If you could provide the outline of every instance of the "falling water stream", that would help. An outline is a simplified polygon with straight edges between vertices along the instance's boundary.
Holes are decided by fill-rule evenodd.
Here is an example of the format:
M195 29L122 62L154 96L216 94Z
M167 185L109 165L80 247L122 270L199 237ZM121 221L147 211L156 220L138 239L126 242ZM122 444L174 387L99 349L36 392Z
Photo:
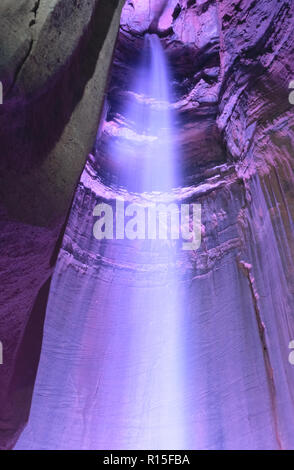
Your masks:
M53 449L185 449L185 432L183 398L183 346L181 340L182 301L179 293L174 244L161 241L95 240L93 236L93 216L83 218L81 210L92 212L98 196L85 197L78 189L53 280L46 319L43 346L29 423L18 444L17 448ZM129 139L126 146L119 141L110 147L110 158L124 161L125 167L120 179L126 189L135 179L137 188L141 191L169 192L177 183L174 168L175 153L171 143L173 128L170 107L170 81L164 53L159 38L154 35L147 35L142 53L143 59L133 85L141 99L129 104L124 114L132 125L137 138L148 143L137 157L137 164L128 159Z
M173 113L171 105L171 91L170 87L171 79L168 64L160 40L156 34L146 34L140 62L137 67L137 73L132 85L133 93L133 99L127 100L123 114L130 127L126 129L126 138L114 140L109 150L112 160L122 163L118 182L130 190L134 188L137 192L148 191L167 191L176 186L180 175L175 171L176 151L172 142L174 132ZM137 147L137 154L132 153L133 160L130 160L130 148L133 144Z

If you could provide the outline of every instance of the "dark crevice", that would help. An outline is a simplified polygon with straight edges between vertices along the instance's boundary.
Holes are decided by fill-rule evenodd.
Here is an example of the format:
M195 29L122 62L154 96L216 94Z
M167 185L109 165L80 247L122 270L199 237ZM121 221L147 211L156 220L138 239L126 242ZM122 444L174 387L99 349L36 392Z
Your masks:
M41 0L36 0L35 4L32 10L31 9L32 14L33 12L36 19L37 16L38 10L39 9L40 3Z
M241 270L246 277L248 281L249 286L252 298L253 306L262 348L265 367L269 390L269 394L272 408L275 432L277 442L280 449L283 449L283 447L280 436L278 420L276 390L274 378L274 373L269 353L266 337L265 325L262 319L259 304L259 296L256 289L255 283L255 279L251 272L252 266L248 263L242 260L238 259L238 265Z
M172 15L174 21L175 20L176 20L180 14L182 9L181 8L180 4L178 3L175 8Z
M19 76L22 70L32 51L34 41L32 38L29 43L29 46L27 52L22 60L16 69L13 80L5 96L8 100L15 86Z

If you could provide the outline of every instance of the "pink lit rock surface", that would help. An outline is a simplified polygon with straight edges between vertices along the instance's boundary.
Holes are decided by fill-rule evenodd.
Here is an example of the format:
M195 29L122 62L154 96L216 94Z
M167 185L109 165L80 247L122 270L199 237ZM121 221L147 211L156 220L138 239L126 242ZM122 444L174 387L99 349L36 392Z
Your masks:
M176 289L181 307L177 330L178 347L169 351L170 328L174 312L169 303L173 297L172 268L167 259L169 250L151 253L147 242L110 241L99 244L92 236L93 223L92 210L99 201L112 202L117 195L91 179L89 166L79 186L53 281L47 315L43 348L29 424L16 448L49 449L152 449L156 448L221 449L266 449L291 448L293 444L292 398L293 372L288 362L288 340L293 331L291 280L287 275L279 255L279 245L258 179L252 186L253 205L248 210L244 189L234 174L228 177L211 193L211 186L180 192L179 198L191 197L203 203L205 233L200 252L177 256L176 271L181 280ZM168 392L163 393L158 378L164 370L167 352L173 372L179 360L181 376L177 386L180 397L168 402ZM167 411L170 415L169 427L159 425ZM161 379L169 380L167 372ZM261 219L261 211L267 215Z
M293 4L287 1L226 1L177 2L179 6L171 23L169 10L165 19L156 18L163 45L175 74L173 107L179 120L179 138L183 144L185 173L182 186L175 192L177 200L202 203L203 242L197 252L176 251L176 258L170 261L168 248L150 250L150 244L140 241L96 241L93 236L93 209L99 201L113 203L118 195L130 201L146 198L116 187L115 180L120 168L106 152L113 138L128 135L141 144L124 113L124 105L132 99L128 78L133 72L132 54L138 55L143 40L136 33L148 30L154 17L148 2L139 1L126 4L116 51L106 110L94 157L90 156L77 190L52 283L41 358L29 423L17 445L17 449L155 449L159 448L214 449L290 449L294 447L294 370L288 360L290 341L294 338L293 289L294 282L293 257L294 253L293 224L294 199L293 180L293 111L288 100L288 85L293 76ZM176 376L171 393L165 385Z

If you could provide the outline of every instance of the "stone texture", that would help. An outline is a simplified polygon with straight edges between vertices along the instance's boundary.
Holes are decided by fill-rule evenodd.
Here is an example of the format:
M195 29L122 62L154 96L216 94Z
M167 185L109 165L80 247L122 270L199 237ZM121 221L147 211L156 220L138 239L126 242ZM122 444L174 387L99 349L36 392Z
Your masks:
M288 86L293 77L294 6L290 1L221 0L168 2L166 9L149 10L149 1L126 2L109 89L108 102L93 155L89 159L78 186L51 288L42 354L29 424L17 444L18 449L131 449L168 447L166 435L181 448L196 449L291 449L294 445L294 371L288 360L290 340L294 339L293 292L294 279L293 260L294 251L293 224L294 197L293 184L293 111L288 100ZM131 94L129 79L134 70L145 31L159 32L175 74L173 106L178 118L179 138L183 144L185 173L182 186L173 193L177 200L202 203L202 244L197 252L176 251L176 258L171 262L162 246L150 254L150 247L142 242L110 241L98 243L93 237L93 208L100 201L113 203L117 195L134 202L146 197L115 186L118 168L107 153L108 144L117 134L134 131L123 115L124 104L131 99L141 99ZM182 307L182 316L178 324L178 355L181 359L181 400L176 402L180 415L169 430L151 426L167 406L162 393L154 402L153 385L166 353L168 326L165 299L173 295L172 272L178 276L178 301ZM150 340L156 344L155 352L150 350ZM155 293L163 302L154 302Z
M76 1L53 0L49 1L13 1L3 0L0 7L1 27L0 77L4 88L4 103L0 108L1 176L0 188L1 238L1 302L0 335L4 350L4 362L0 372L0 448L5 449L13 446L27 419L40 349L44 314L48 295L48 284L56 258L63 228L77 183L85 162L86 157L94 142L113 48L116 38L123 1L98 0Z
M241 262L241 271L247 278L251 289L260 341L263 346L264 364L268 379L268 393L270 397L277 447L285 449L293 448L293 424L291 418L293 414L293 371L288 361L289 350L288 346L293 334L293 222L293 113L288 98L288 87L293 75L293 3L285 1L264 2L242 1L234 4L224 1L218 4L222 24L221 43L221 72L222 80L218 124L223 134L229 158L235 161L238 174L243 182L246 200L240 219L243 246L239 258L247 264L247 269Z
M180 160L179 165L184 177L183 184L190 184L201 179L204 169L225 162L226 158L219 129L216 122L220 89L220 44L217 2L195 2L187 6L187 2L176 2L171 0L163 2L165 9L159 8L160 3L154 2L127 2L122 15L121 28L114 58L113 71L108 96L108 106L106 122L101 128L102 136L96 148L99 173L109 184L122 171L119 167L115 169L113 160L106 155L113 141L124 147L128 139L128 155L142 155L141 147L148 145L145 139L141 137L135 123L129 121L124 112L130 106L136 106L144 112L144 106L148 105L141 94L134 89L138 68L141 64L141 52L144 45L144 33L155 31L162 39L169 65L172 83L172 101L170 105L178 129L173 135L171 144L179 150Z

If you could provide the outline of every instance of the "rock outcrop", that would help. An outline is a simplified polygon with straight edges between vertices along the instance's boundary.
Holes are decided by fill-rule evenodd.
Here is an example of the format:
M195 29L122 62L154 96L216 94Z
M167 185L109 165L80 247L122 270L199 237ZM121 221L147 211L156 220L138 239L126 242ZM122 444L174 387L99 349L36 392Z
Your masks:
M42 338L42 329L51 276L62 237L63 229L78 180L89 152L94 142L107 79L118 28L123 1L113 0L68 1L60 0L41 1L31 0L2 0L0 7L0 79L3 85L4 102L0 107L0 186L1 268L0 277L1 295L0 340L3 344L4 364L0 366L0 448L5 449L13 446L27 420Z
M218 104L220 89L220 41L217 2L195 2L188 7L185 2L165 1L166 6L158 20L156 30L154 20L157 10L152 7L158 2L127 2L122 15L120 34L114 59L113 70L108 96L109 111L106 121L101 130L102 134L96 149L99 176L105 176L106 183L117 182L116 173L122 173L121 168L114 169L112 158L107 158L107 151L113 140L118 141L119 134L126 137L119 140L124 147L126 139L131 142L128 149L128 155L141 155L140 145L146 146L146 139L140 139L136 126L125 118L124 110L135 104L143 109L145 104L143 96L134 89L146 32L155 32L161 37L171 71L173 97L170 107L174 114L176 129L171 144L178 149L180 171L184 177L183 184L191 184L202 179L203 172L226 161L226 154L217 124ZM128 134L133 133L133 140Z

